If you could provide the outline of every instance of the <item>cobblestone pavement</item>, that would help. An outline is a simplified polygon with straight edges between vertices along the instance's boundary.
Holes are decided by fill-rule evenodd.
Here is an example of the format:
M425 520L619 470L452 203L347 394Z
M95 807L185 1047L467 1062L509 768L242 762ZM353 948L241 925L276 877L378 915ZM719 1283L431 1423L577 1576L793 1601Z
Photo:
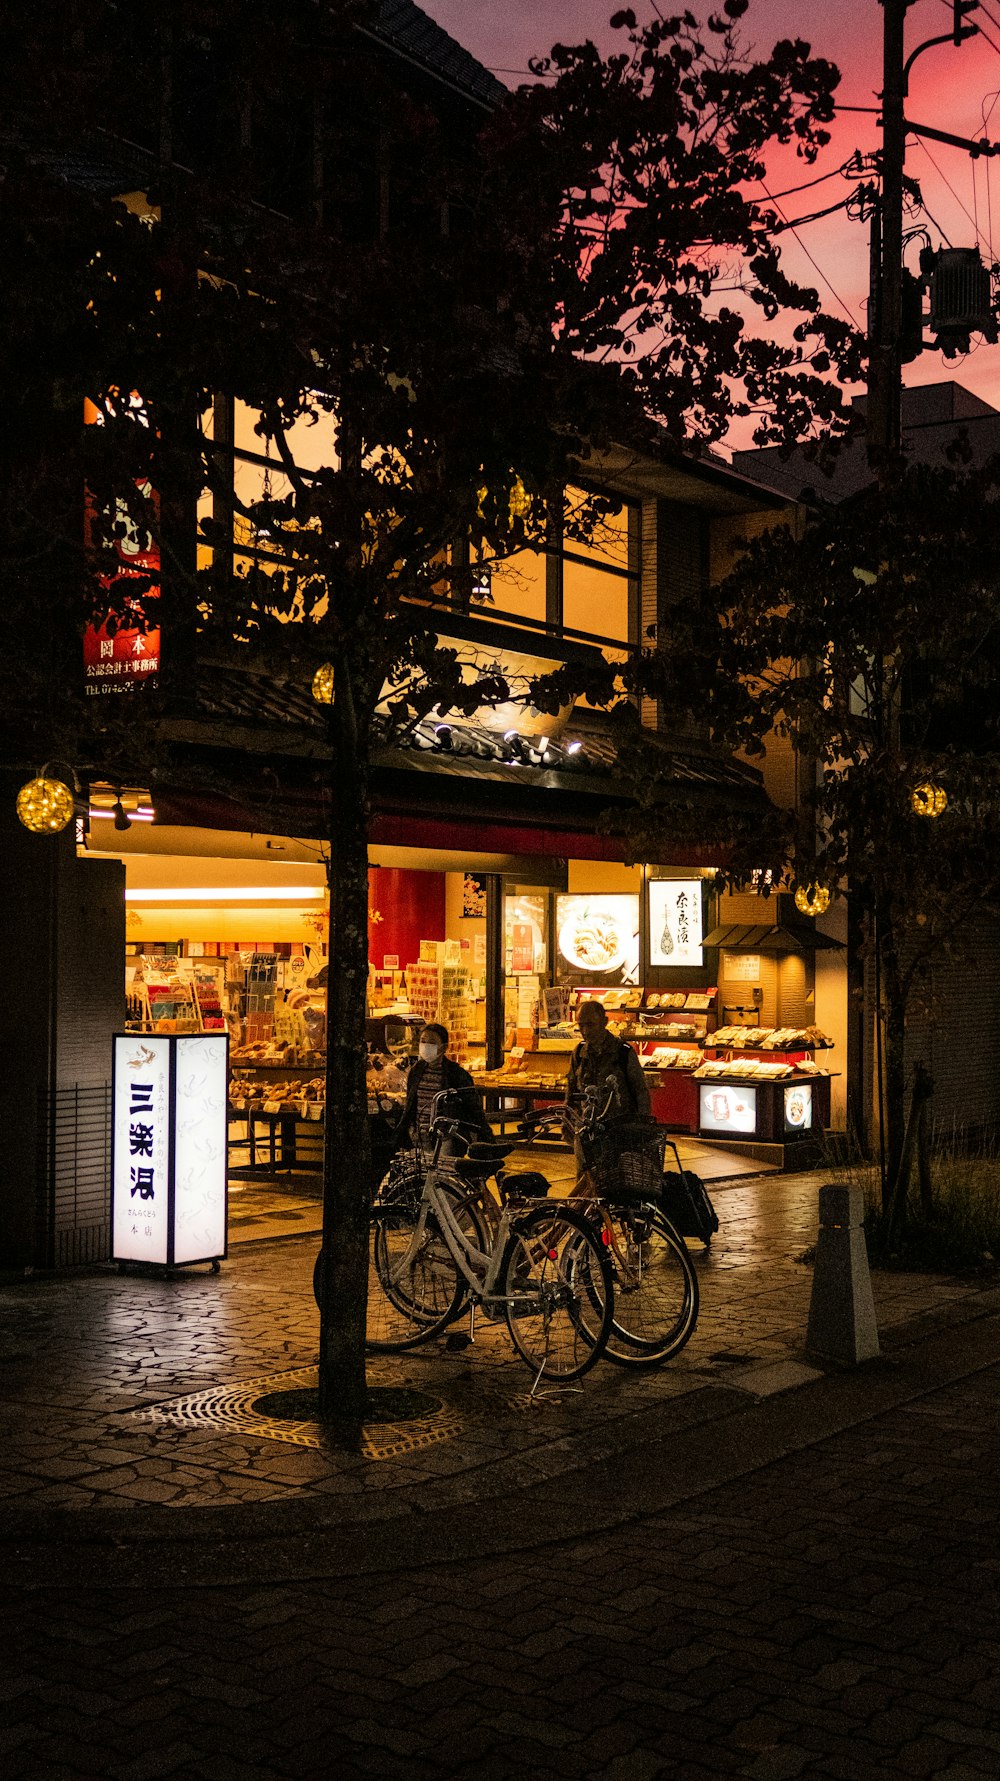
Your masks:
M356 1574L327 1576L321 1557L308 1577L199 1588L196 1558L180 1547L175 1562L184 1586L113 1588L115 1552L107 1554L108 1585L1 1591L5 1681L0 1692L0 1760L5 1781L148 1780L266 1781L270 1777L402 1778L606 1777L610 1781L737 1776L767 1781L816 1776L845 1781L900 1777L979 1781L999 1773L996 1480L1000 1451L996 1363L827 1439L660 1511L586 1538L534 1537L531 1509L523 1514L519 1552L428 1563L416 1528L406 1560L387 1569L374 1549Z
M10 1518L29 1510L138 1508L149 1503L185 1507L287 1500L308 1493L339 1501L353 1516L376 1517L394 1513L393 1494L434 1485L455 1501L562 1473L606 1453L625 1453L645 1443L649 1418L710 1416L717 1391L723 1408L734 1390L760 1397L816 1377L802 1352L812 1272L795 1260L815 1237L818 1175L762 1178L715 1192L723 1226L708 1255L695 1244L703 1300L698 1328L687 1349L665 1368L637 1374L603 1364L585 1378L583 1391L529 1402L530 1376L501 1332L481 1324L476 1345L453 1355L440 1343L408 1355L371 1361L372 1384L410 1383L436 1396L442 1410L423 1430L405 1426L372 1443L368 1457L340 1455L323 1445L279 1440L233 1408L232 1389L307 1368L316 1360L317 1316L311 1292L313 1241L241 1246L217 1277L199 1270L162 1280L95 1268L0 1287L0 1494ZM887 1334L919 1317L972 1314L983 1295L977 1285L919 1276L877 1276L879 1327Z
M704 1311L695 1339L675 1364L642 1378L601 1366L578 1393L530 1404L528 1373L494 1334L453 1356L441 1349L372 1366L376 1383L410 1379L442 1403L418 1441L401 1425L363 1456L264 1437L232 1410L253 1379L293 1377L313 1363L317 1323L309 1289L313 1243L247 1245L221 1273L152 1280L95 1269L0 1288L0 1493L0 1776L5 1781L267 1781L271 1778L569 1777L870 1781L892 1776L964 1781L1000 1774L996 1481L1000 1451L1000 1293L986 1285L910 1276L875 1278L885 1357L853 1373L822 1374L801 1354L811 1276L795 1259L814 1236L817 1176L753 1181L716 1194L724 1230L700 1267Z

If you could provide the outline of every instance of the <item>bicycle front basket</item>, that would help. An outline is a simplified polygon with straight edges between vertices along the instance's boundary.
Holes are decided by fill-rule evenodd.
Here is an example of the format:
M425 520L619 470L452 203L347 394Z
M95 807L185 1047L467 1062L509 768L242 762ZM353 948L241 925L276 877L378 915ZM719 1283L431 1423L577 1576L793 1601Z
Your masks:
M617 1122L599 1127L592 1133L582 1135L583 1155L597 1192L609 1198L620 1192L652 1198L658 1196L662 1188L665 1136L653 1122L631 1121Z

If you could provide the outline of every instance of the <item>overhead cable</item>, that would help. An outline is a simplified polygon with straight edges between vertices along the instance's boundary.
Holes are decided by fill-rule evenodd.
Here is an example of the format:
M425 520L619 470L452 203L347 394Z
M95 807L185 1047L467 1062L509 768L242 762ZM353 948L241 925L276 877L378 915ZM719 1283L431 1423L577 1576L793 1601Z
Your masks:
M840 307L853 327L857 325L856 318L802 240L798 233L796 225L785 218L786 225L791 231L807 259L831 293ZM761 181L765 193L778 210L779 215L784 216L780 206Z

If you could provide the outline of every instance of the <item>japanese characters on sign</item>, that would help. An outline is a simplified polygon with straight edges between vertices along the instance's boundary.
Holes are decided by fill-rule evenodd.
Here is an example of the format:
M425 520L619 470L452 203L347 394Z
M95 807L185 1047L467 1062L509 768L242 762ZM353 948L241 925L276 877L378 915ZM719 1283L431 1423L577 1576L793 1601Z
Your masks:
M112 1246L115 1259L167 1263L169 1226L169 1040L130 1034L114 1040L114 1110L112 1196Z
M99 573L95 579L107 597L109 614L100 624L87 624L83 637L85 691L89 696L127 691L140 683L155 684L160 665L160 626L150 624L143 610L145 600L158 598L161 561L159 544L152 531L138 520L123 500L116 501L113 515L114 555L119 566L115 574ZM100 512L89 489L84 494L85 531L89 543L93 539L100 519L110 517ZM156 522L160 513L157 492L148 478L136 481L136 492ZM106 417L99 405L88 401L84 403L86 424L105 425ZM140 398L134 396L128 410L138 425L149 425ZM130 585L143 590L141 601L130 595Z
M114 1110L112 1156L112 1255L115 1260L166 1265L221 1258L227 1249L227 1036L221 1032L170 1037L119 1034L114 1041Z
M651 966L665 966L682 969L700 967L703 963L702 883L697 879L682 880L651 880L649 884L649 962Z

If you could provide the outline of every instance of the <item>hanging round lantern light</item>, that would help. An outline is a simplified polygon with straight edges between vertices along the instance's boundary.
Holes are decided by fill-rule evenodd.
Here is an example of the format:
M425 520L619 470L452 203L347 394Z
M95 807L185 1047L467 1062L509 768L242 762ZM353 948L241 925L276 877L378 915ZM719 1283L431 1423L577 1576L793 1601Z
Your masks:
M911 806L916 815L927 818L937 818L947 809L948 799L944 788L930 782L923 782L913 788L910 798Z
M324 663L316 670L312 682L312 697L317 703L332 704L334 688L334 669L332 664Z
M63 780L47 776L44 768L42 773L24 785L17 795L16 804L17 816L24 827L37 834L58 833L66 828L74 814L74 799L72 790Z
M798 886L794 894L795 905L800 913L812 917L824 914L830 905L831 896L828 888L822 885L813 884Z

